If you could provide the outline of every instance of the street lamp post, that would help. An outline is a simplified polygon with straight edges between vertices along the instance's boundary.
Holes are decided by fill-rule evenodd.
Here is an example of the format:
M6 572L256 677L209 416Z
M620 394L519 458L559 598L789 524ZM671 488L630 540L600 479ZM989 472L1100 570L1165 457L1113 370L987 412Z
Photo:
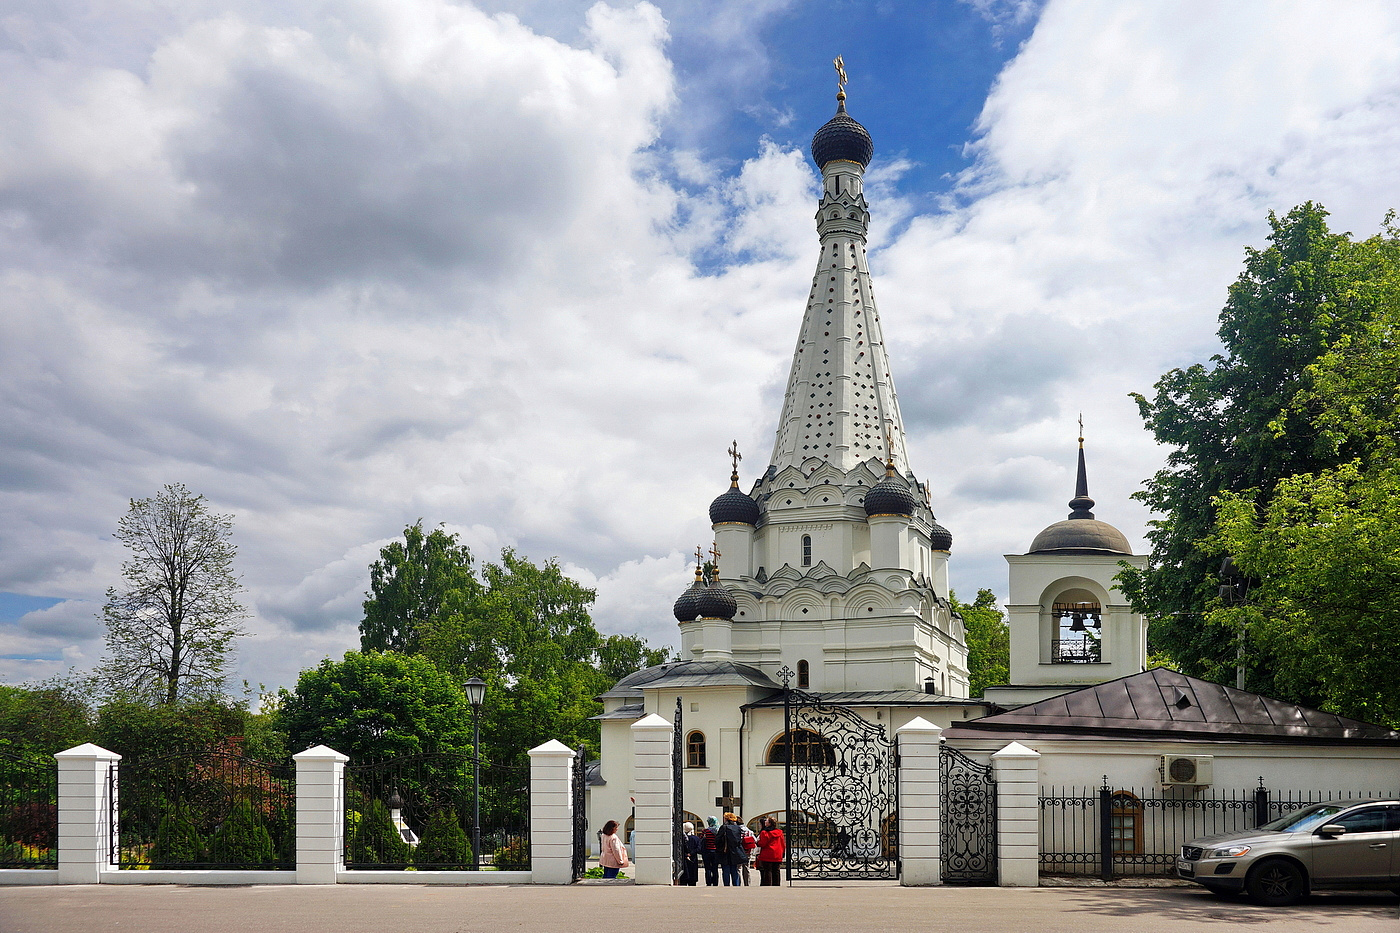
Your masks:
M473 709L473 750L474 756L472 856L472 871L480 870L480 846L481 842L479 805L480 801L480 731L479 727L481 706L484 700L486 683L478 677L471 677L464 685L465 696Z

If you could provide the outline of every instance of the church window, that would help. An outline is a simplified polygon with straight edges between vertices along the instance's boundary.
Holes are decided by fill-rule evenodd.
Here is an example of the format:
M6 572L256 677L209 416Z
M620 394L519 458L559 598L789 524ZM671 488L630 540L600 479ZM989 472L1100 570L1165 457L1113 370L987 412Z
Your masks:
M802 537L802 566L810 566L812 562L812 540L809 534Z
M706 768L706 740L704 734L699 731L692 731L687 737L687 768Z
M798 687L801 689L807 689L810 685L810 669L808 660L799 660L798 665Z
M835 752L829 742L819 733L803 729L799 729L791 731L791 763L795 765L818 766L834 766L836 762ZM788 763L789 749L788 735L780 734L771 742L764 762L771 765L782 765Z
M1128 791L1117 791L1110 797L1110 822L1112 849L1114 856L1124 856L1142 854L1142 837L1143 810L1140 799Z

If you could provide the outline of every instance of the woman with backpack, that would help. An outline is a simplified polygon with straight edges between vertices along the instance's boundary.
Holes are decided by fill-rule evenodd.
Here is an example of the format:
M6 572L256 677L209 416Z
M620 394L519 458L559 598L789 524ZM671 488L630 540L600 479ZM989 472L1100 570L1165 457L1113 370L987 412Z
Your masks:
M748 852L744 844L743 830L735 813L727 812L723 816L724 822L716 836L716 849L720 857L720 868L724 886L741 886L740 873L740 865L748 860Z

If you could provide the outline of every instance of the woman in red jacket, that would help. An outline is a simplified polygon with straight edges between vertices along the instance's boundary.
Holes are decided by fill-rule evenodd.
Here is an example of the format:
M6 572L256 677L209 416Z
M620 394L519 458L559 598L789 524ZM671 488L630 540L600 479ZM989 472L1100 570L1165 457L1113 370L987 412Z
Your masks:
M757 865L759 870L761 886L780 886L779 869L785 858L785 839L783 831L779 828L774 818L764 818L758 840Z

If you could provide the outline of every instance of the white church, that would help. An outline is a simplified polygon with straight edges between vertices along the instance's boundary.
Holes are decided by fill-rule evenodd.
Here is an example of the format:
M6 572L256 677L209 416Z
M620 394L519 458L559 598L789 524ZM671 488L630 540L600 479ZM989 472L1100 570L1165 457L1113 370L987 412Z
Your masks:
M1146 619L1133 611L1113 581L1122 564L1145 566L1120 530L1094 516L1080 436L1077 481L1068 516L1039 532L1024 553L1009 554L1010 682L971 700L963 624L949 603L948 566L954 536L934 517L932 491L913 471L866 257L869 212L861 181L874 153L870 134L846 112L842 90L834 117L815 133L810 150L824 184L815 216L820 252L798 334L770 463L746 493L740 485L737 450L729 489L711 503L714 575L702 577L703 553L697 553L696 581L674 603L681 634L680 660L629 674L601 697L601 758L590 771L587 808L590 828L612 819L631 824L633 724L654 713L671 722L679 706L684 759L682 805L690 820L734 810L748 823L785 809L785 761L816 764L817 736L785 738L783 682L884 729L888 736L917 719L941 728L947 743L982 761L1011 742L1038 759L1041 780L1071 784L1159 785L1170 754L1201 763L1200 778L1177 791L1199 793L1212 784L1243 789L1264 781L1282 787L1400 788L1400 733L1159 669L1146 670Z
M996 711L1144 669L1145 621L1130 611L1112 583L1120 559L1138 563L1122 534L1090 513L1081 441L1079 485L1070 517L1042 531L1026 555L1011 556L1011 625L1033 628L1038 637L1013 641L1012 683L987 701L970 699L964 626L949 604L948 565L954 537L934 516L931 490L913 472L866 256L866 236L870 216L861 181L873 154L871 136L847 111L841 91L836 115L815 133L810 150L824 181L815 217L820 246L813 281L802 318L770 463L747 493L740 487L737 454L729 488L710 505L718 580L703 581L698 553L695 582L674 604L681 635L680 660L633 673L602 696L601 757L588 789L590 826L630 812L630 724L651 713L671 718L680 699L685 747L684 798L688 812L710 816L727 784L747 821L784 807L782 670L791 684L893 730L916 717L946 727Z

